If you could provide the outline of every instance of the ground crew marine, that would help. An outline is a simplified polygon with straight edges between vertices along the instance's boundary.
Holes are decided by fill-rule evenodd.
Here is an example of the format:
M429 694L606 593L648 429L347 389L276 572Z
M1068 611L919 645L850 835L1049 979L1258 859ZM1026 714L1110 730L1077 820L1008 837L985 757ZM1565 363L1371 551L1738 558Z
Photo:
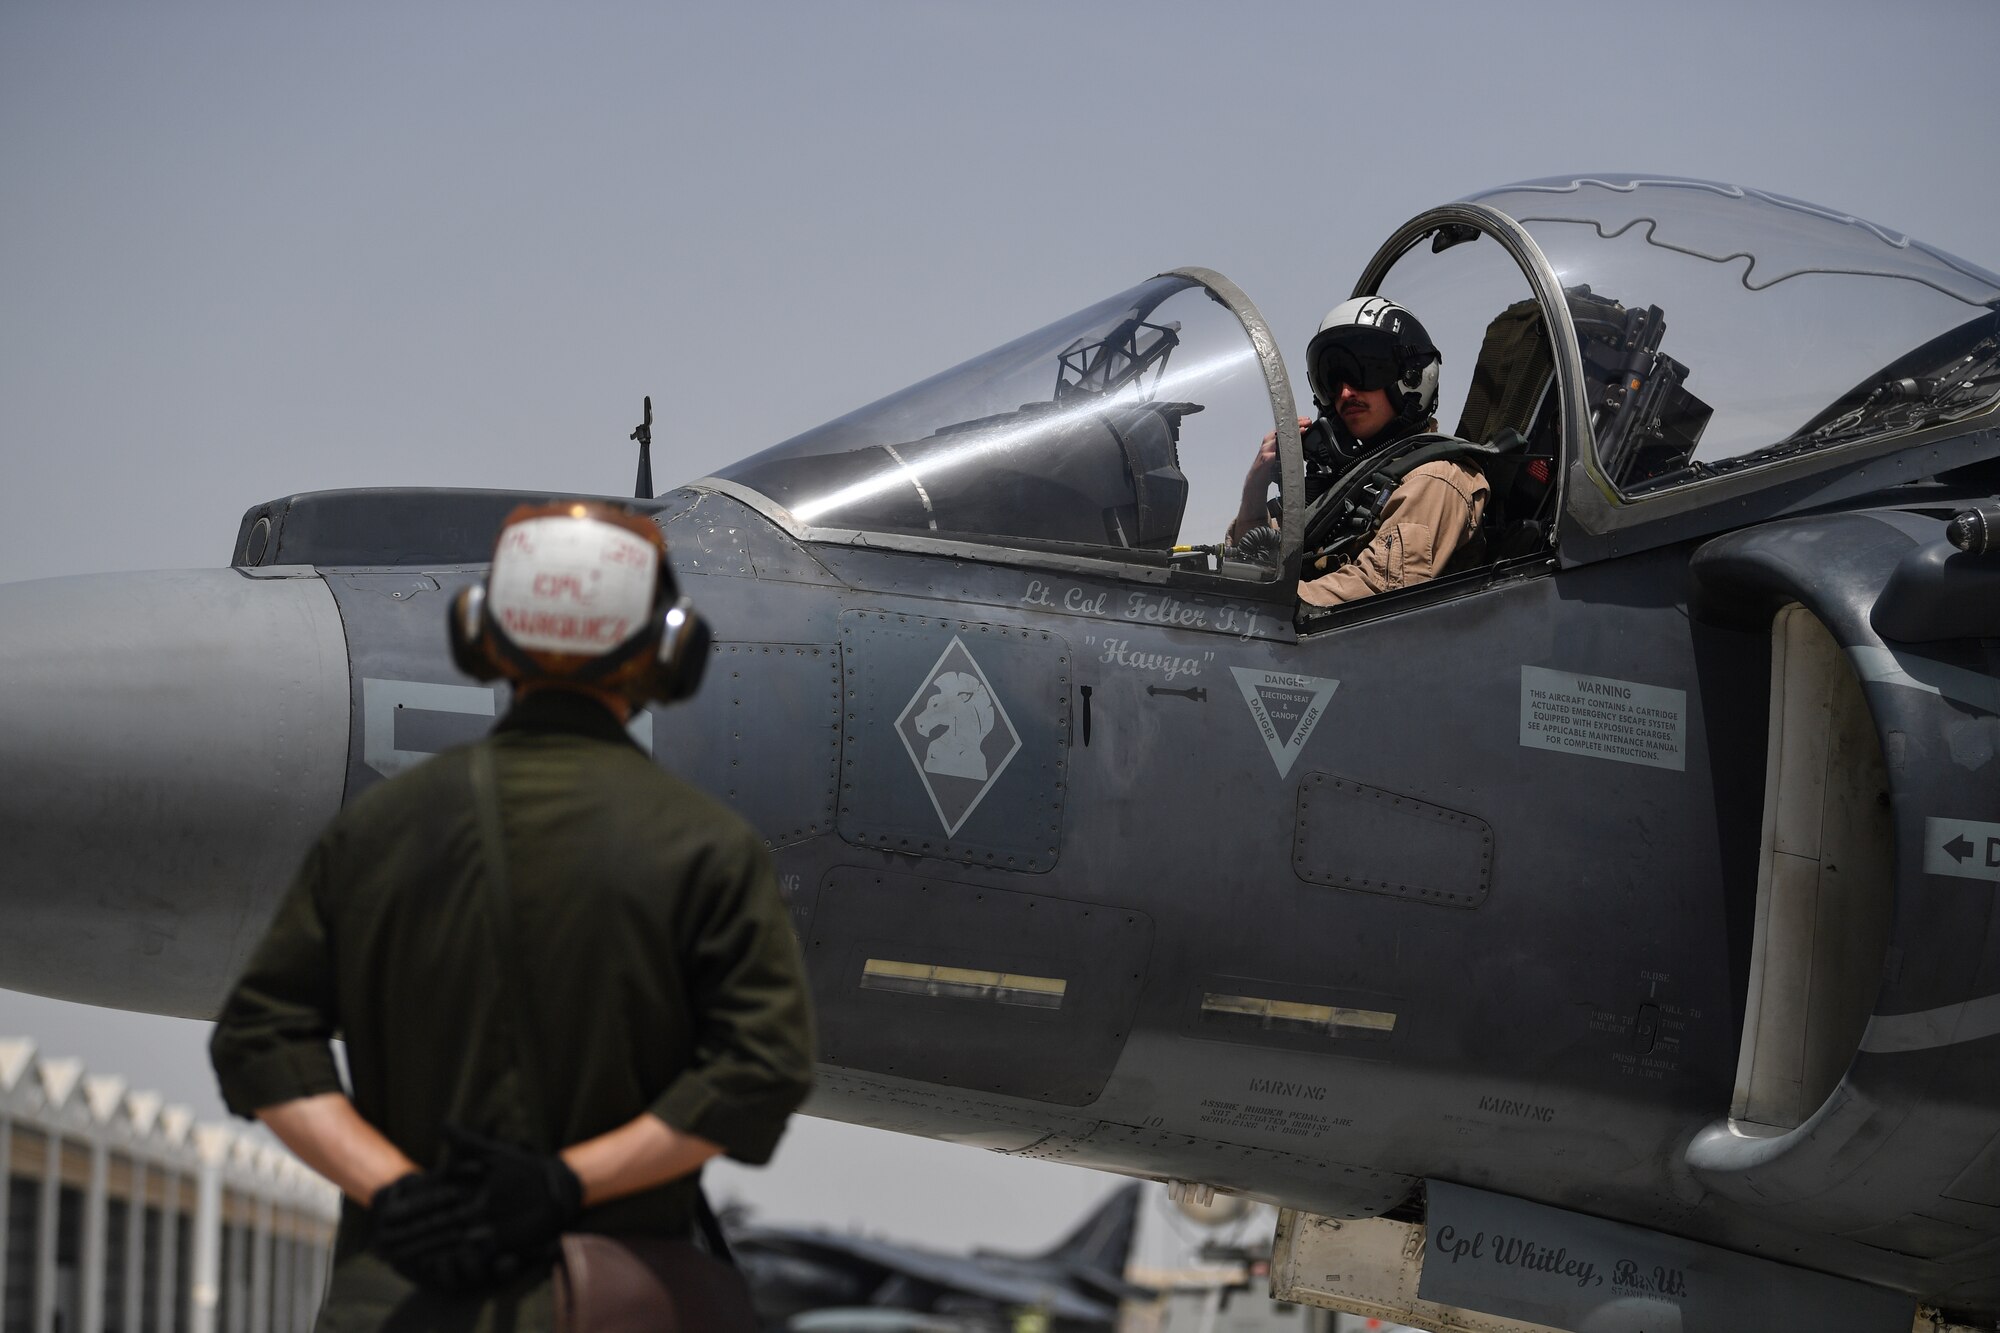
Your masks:
M556 1197L575 1180L577 1199L551 1205L566 1230L684 1236L693 1224L698 1164L719 1151L752 1164L766 1161L811 1078L810 1022L799 952L762 843L734 814L658 767L633 743L604 691L530 677L495 733L366 792L335 820L311 851L221 1016L210 1047L226 1102L237 1114L257 1114L346 1193L325 1327L543 1327L548 1321L547 1264L474 1296L421 1290L377 1251L377 1196L424 1185L447 1154L447 1128L547 1164ZM487 755L503 834L505 910L495 913L473 774ZM344 1034L352 1092L350 1105L327 1042Z

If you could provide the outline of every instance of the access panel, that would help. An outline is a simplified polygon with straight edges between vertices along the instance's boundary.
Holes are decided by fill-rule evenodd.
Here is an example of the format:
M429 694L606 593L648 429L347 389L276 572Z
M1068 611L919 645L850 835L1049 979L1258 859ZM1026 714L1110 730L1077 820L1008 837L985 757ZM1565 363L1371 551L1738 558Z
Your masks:
M820 1031L820 1059L838 1067L1065 1105L1086 1105L1099 1096L1127 1038L1151 943L1152 922L1143 912L913 875L836 866L823 881L806 947Z
M848 612L841 617L843 757L837 831L848 843L1017 871L1044 872L1054 867L1060 847L1068 746L1069 646L1052 632L988 623L873 610Z

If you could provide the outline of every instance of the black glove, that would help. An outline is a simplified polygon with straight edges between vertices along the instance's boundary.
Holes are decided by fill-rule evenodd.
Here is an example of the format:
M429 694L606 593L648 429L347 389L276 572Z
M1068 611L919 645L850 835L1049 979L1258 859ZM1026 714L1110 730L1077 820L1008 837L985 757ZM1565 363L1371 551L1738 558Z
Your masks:
M472 1189L472 1218L466 1238L484 1249L486 1282L502 1282L523 1271L549 1268L556 1258L560 1236L582 1213L583 1187L575 1173L556 1155L535 1153L446 1124L443 1132L450 1149L445 1175Z
M472 1186L436 1170L406 1175L377 1191L370 1208L375 1248L401 1276L421 1286L451 1292L471 1290L483 1285L490 1262L489 1247L470 1234L479 1217L478 1198Z

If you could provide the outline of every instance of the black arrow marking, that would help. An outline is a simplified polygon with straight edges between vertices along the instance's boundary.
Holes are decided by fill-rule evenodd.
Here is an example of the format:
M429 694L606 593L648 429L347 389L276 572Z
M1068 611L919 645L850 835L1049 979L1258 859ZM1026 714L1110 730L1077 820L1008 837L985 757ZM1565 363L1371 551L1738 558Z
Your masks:
M1953 856L1954 860L1962 864L1975 850L1974 844L1967 840L1961 833L1950 842L1944 845L1942 849Z
M1180 689L1147 685L1146 690L1149 696L1167 695L1181 697L1197 702L1206 702L1207 694L1205 687L1195 687Z

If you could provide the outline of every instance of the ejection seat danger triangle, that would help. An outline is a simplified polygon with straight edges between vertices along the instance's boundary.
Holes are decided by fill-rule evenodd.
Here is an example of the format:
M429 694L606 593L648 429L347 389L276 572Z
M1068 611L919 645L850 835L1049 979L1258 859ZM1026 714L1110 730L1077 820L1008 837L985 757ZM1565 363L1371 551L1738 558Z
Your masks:
M1235 667L1230 667L1281 779L1287 776L1325 710L1326 705L1339 684L1339 680Z

